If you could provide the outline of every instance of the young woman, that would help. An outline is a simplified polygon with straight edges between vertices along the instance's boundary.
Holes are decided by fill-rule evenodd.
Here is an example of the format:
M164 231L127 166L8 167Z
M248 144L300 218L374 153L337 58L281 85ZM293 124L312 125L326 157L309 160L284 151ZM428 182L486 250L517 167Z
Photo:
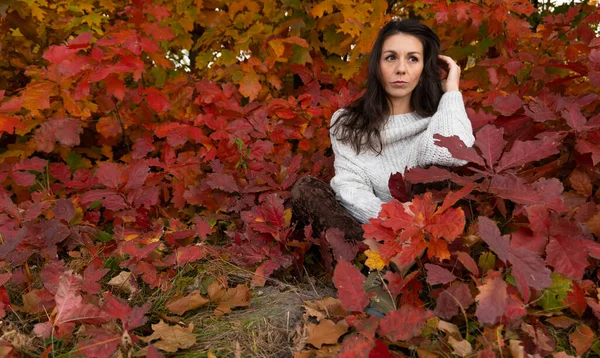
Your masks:
M313 229L318 232L331 227L336 227L343 231L347 239L362 240L362 229L360 224L378 216L382 204L392 199L388 186L390 175L418 166L437 165L449 166L464 165L464 161L453 158L447 149L434 144L434 135L459 136L467 146L473 146L474 140L471 124L467 116L459 88L460 68L450 57L439 55L440 39L431 29L415 20L390 21L381 29L375 42L370 56L366 90L363 96L333 115L330 132L334 158L335 175L329 185L311 177L304 177L296 183L292 191L292 205L297 216L313 223ZM440 64L447 68L448 75L444 83L441 78Z

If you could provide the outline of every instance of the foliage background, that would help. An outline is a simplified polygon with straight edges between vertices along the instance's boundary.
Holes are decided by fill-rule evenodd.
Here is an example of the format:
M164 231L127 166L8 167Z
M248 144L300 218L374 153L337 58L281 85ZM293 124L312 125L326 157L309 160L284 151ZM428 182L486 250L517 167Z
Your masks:
M492 219L503 235L516 236L539 260L547 285L520 285L510 296L527 314L507 317L532 325L534 343L524 345L528 354L564 351L574 354L598 349L595 334L582 345L571 342L541 347L536 327L547 327L546 311L576 319L567 332L598 328L592 314L598 314L597 272L599 223L598 204L600 45L597 34L600 13L595 2L554 6L519 0L495 1L244 1L67 1L23 0L0 4L0 218L3 316L28 317L19 329L46 339L35 353L54 352L59 339L64 352L101 356L126 346L122 337L132 335L135 349L146 345L135 336L148 336L167 299L189 293L172 285L193 264L218 259L256 269L251 285L262 286L273 273L298 275L306 258L319 260L330 277L338 254L327 236L297 229L285 201L295 180L307 173L328 181L333 171L327 124L333 112L355 98L363 88L367 55L378 29L394 16L419 18L438 32L444 53L453 57L464 68L461 86L470 118L478 135L477 153L465 154L472 163L460 177L430 171L411 179L412 183L451 179L460 187L471 183L471 194L460 197L465 216L456 242L466 246L450 247L448 253L464 252L480 264L477 276L456 271L474 295L489 282L517 287L507 260L496 260L497 251L477 226L481 216ZM482 332L469 337L474 352L507 352L509 339L528 330L509 319L507 331L499 320L506 312L482 319L474 304L466 313ZM404 338L381 328L365 342L369 350L383 342L395 353L416 345L431 351L448 352L450 348ZM551 285L557 302L535 305ZM500 326L500 338L494 345L482 338ZM126 292L112 280L130 272ZM399 301L417 307L419 302L398 291ZM422 266L414 281L424 283L426 270ZM455 318L463 333L470 330L468 322ZM224 278L220 290L238 290ZM449 189L432 191L441 202ZM108 334L98 337L92 333L101 326ZM558 242L563 252L547 250ZM322 254L314 256L310 247L318 246ZM428 255L434 265L444 257ZM5 352L19 353L8 343ZM124 318L137 311L134 321ZM351 333L345 342L359 339Z

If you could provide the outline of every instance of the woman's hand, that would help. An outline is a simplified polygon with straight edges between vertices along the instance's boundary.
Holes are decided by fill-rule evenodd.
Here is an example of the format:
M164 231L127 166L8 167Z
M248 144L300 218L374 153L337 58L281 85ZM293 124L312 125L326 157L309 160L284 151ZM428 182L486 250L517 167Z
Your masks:
M446 80L442 81L443 87L444 92L457 91L459 90L459 85L461 69L452 58L442 55L438 55L439 59L447 65L448 69L448 74Z

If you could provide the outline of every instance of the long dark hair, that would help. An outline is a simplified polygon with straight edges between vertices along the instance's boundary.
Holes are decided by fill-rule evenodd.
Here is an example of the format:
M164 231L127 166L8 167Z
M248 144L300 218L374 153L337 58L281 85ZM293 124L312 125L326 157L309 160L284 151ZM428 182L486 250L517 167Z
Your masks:
M422 42L424 51L424 67L419 82L412 93L410 103L415 112L421 116L426 117L432 116L436 112L443 92L438 61L440 41L437 35L427 26L415 20L407 19L390 21L381 29L373 46L369 59L366 90L363 96L351 103L337 120L332 127L333 132L337 139L351 145L359 155L362 149L371 149L380 155L383 148L380 131L390 115L390 108L388 96L382 84L382 77L380 67L380 61L383 45L386 39L393 35L401 33L415 36Z

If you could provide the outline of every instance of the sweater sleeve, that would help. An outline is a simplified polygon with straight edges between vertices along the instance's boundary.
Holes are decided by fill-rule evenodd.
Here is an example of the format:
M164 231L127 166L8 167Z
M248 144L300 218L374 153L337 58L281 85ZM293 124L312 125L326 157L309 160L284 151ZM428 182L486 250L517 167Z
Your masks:
M383 203L375 194L371 182L365 172L358 164L357 156L354 151L349 145L339 142L332 133L330 134L334 158L334 164L335 174L330 183L338 201L355 219L361 223L367 223L370 218L377 217ZM340 112L336 112L332 119L332 124L340 113Z
M433 137L436 133L447 137L456 135L464 142L467 147L471 147L475 141L471 123L466 113L461 92L457 91L452 91L444 94L441 99L437 111L432 117L428 127L422 135L418 152L417 159L419 166L435 165L458 166L464 165L468 162L459 159L453 158L447 148L437 146Z

